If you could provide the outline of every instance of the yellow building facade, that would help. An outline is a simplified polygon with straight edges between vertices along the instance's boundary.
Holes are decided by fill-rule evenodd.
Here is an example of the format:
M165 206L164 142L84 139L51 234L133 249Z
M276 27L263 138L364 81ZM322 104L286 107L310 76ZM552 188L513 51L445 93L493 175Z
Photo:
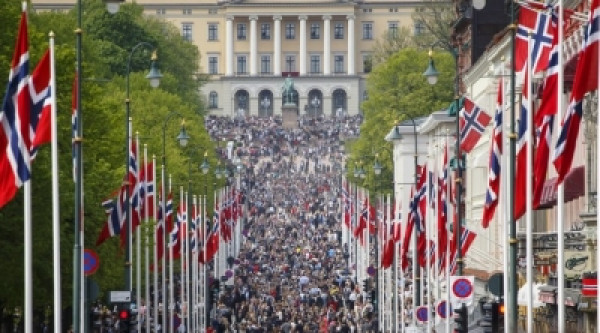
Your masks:
M370 1L324 0L285 1L278 2L263 0L197 1L140 0L135 2L144 7L145 14L163 19L171 23L180 30L182 38L196 45L200 52L201 71L211 79L201 89L209 113L218 116L265 116L280 115L282 106L282 88L285 78L291 77L296 91L295 103L300 114L334 116L359 114L360 104L366 97L365 79L371 68L371 57L375 43L386 34L394 34L402 27L409 27L416 35L423 30L423 24L413 23L412 14L421 1L389 0ZM67 10L74 4L75 0L33 0L35 10Z

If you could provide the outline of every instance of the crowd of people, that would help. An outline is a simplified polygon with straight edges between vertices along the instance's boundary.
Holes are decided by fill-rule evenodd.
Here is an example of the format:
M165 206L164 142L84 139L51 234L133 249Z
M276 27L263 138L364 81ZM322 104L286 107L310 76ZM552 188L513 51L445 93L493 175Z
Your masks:
M279 118L251 118L237 119L208 117L204 126L215 141L237 141L235 147L219 146L223 158L239 158L247 167L241 182L246 197L247 217L241 250L235 261L233 282L221 291L210 319L210 331L222 332L378 332L377 315L368 295L355 280L341 241L340 181L344 139L357 136L362 119L357 116L333 119L300 118L298 129L284 129Z

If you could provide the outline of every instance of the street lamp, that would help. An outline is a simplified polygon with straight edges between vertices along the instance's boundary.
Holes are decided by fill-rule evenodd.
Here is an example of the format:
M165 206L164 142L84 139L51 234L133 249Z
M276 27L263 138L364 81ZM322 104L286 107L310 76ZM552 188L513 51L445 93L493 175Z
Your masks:
M172 304L168 304L168 308L166 303L170 300L167 296L166 277L167 255L168 251L169 236L166 227L166 188L167 184L166 179L166 130L169 120L176 116L183 118L182 115L175 111L171 111L166 115L162 128L162 159L161 177L162 183L161 190L161 203L163 218L163 242L162 273L162 289L163 301L162 322L162 326L167 333L167 324L168 322L167 309L171 309ZM185 147L189 141L189 137L185 129L185 122L182 121L179 135L176 137L181 147ZM172 313L170 317L172 318Z
M125 172L126 178L125 183L126 187L125 196L125 202L124 207L126 212L125 229L124 231L127 236L125 255L125 287L130 293L132 289L131 277L131 249L132 233L130 205L130 195L131 185L128 181L128 176L129 170L131 145L130 134L130 80L131 62L134 52L140 47L144 46L153 49L154 47L150 44L146 42L140 42L133 47L129 54L127 65L126 80L126 93L125 104L126 108L125 135L125 144L127 148L125 156ZM153 52L152 59L152 67L149 74L145 77L150 80L152 88L158 88L160 77L163 77L155 66L156 58L156 52Z
M106 8L109 13L114 14L118 12L121 4L125 2L125 0L104 0L105 5L106 3Z

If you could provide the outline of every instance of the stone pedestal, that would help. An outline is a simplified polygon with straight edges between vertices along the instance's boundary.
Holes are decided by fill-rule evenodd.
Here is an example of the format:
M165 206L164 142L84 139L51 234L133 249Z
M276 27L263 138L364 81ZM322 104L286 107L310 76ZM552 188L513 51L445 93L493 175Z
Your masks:
M298 107L294 104L284 104L282 107L282 124L283 128L287 128L292 129L298 128Z

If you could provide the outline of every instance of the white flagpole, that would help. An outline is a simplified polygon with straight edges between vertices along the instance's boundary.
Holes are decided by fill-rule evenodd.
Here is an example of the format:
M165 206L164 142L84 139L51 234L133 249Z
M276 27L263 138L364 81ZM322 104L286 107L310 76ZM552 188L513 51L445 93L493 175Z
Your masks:
M446 333L450 333L451 329L451 318L452 312L450 311L451 305L450 299L451 294L450 287L450 255L451 257L450 249L451 237L450 239L451 234L449 231L449 225L452 218L448 212L450 211L449 206L451 195L450 178L449 165L445 162L444 167L446 170L446 181L445 179L446 187L446 196L445 194L446 202L446 221L445 226L447 235L446 244L445 267L446 293ZM444 154L447 155L448 147L448 129L446 132Z
M564 288L565 281L564 262L564 224L565 220L564 203L564 181L558 185L557 192L557 215L556 219L557 223L557 254L558 269L557 284L558 282L557 299L558 315L557 326L558 332L565 332L565 305L564 301L565 297ZM564 39L562 25L564 21L563 5L563 1L559 0L557 5L559 9L558 26L558 44L560 47L558 54L558 64L557 101L558 110L557 115L558 119L563 119L563 104L564 78L563 39ZM560 122L556 121L557 130L558 134L560 131Z
M136 241L136 254L135 258L136 262L136 310L138 311L137 322L137 332L141 332L141 323L139 311L141 308L141 286L142 288L141 279L141 241L140 226L137 227ZM140 179L139 175L141 170L139 160L140 162L139 153L139 134L140 133L136 132L136 159L135 159L138 164L137 170L138 176L136 187L139 186ZM141 198L139 196L139 190L138 193L138 202ZM135 227L131 224L132 230ZM131 232L132 236L136 232ZM138 214L137 212L134 213ZM131 201L130 204L131 207ZM138 217L139 220L139 214Z
M193 268L192 273L192 287L193 285L192 294L192 299L190 302L190 308L193 309L192 331L194 332L197 331L197 308L196 304L198 304L197 296L198 286L198 245L199 247L198 230L199 226L198 222L199 210L198 203L198 199L196 195L193 195L193 213L192 220L194 223L194 228L193 232L196 238L195 243L195 248L193 252L192 264Z
M180 300L181 308L180 306L181 321L180 325L188 326L184 317L185 301L185 285L187 280L185 270L185 252L187 252L185 247L187 239L187 220L183 218L179 226L179 227L183 229L184 235L183 239L179 239L180 263ZM180 201L179 206L181 209L182 216L186 211L185 205L187 201L184 192L183 186L180 186ZM180 228L178 231L180 235L182 231Z
M173 272L173 248L171 245L171 240L170 231L166 229L166 224L165 227L165 232L167 232L168 238L168 244L167 244L169 251L168 250L169 258L169 304L169 317L167 321L169 323L168 332L173 333L174 329L173 321L174 317L175 303L174 293ZM168 193L171 193L171 175L169 175ZM165 213L162 215L165 215L165 222L167 218L166 213L167 209L164 206Z
M427 303L423 302L421 304L427 306L427 321L426 326L428 332L431 332L431 324L432 320L431 315L431 285L430 281L431 275L431 268L430 262L431 262L430 239L431 235L430 234L431 227L430 223L431 221L430 214L426 213L431 212L430 205L430 199L431 201L429 190L432 185L429 180L431 180L429 176L430 169L428 168L427 172L424 176L426 177L426 185L425 192L426 200L426 212L424 218L423 224L425 227L425 247L426 251L425 256L425 267L426 279L421 279L423 286L421 289L423 296L423 301L426 295L427 297ZM428 165L427 161L425 165Z
M533 267L533 241L532 237L533 227L532 202L532 173L533 153L532 130L533 96L532 85L533 77L531 61L529 55L527 58L527 79L525 83L527 85L526 89L527 93L527 110L526 119L521 119L521 122L525 121L526 127L525 133L526 155L526 213L525 217L526 229L526 277L528 289L527 290L527 332L533 332ZM528 33L528 54L532 54L532 48L531 41L532 33Z
M159 307L158 271L159 267L157 246L158 242L157 232L155 224L155 228L153 228L153 236L154 240L153 247L153 251L154 267L153 274L154 296L153 319L154 328L156 329L158 323L159 317L158 311ZM153 155L152 160L152 178L154 193L154 198L152 208L155 221L158 222L157 204L158 202L158 190L156 186L156 157L157 156ZM164 292L163 295L163 304L167 302L164 301ZM162 277L164 282L164 274ZM164 325L162 328L164 329Z
M150 303L151 305L150 296L150 263L149 244L148 233L144 231L145 256L144 254L145 262L145 267L144 271L145 281L145 305L144 318L146 325L146 333L150 333L150 325L149 321L150 315ZM149 173L147 166L148 157L147 156L147 144L144 144L143 169L144 167L144 184L143 182L145 196L144 194L144 224L147 228L149 225L149 214L148 185L147 181L149 177L148 173Z
M54 313L54 332L61 332L61 315L62 311L61 298L60 251L60 210L59 183L58 176L59 172L58 159L57 128L56 112L57 114L56 97L55 66L54 51L54 33L50 32L50 75L51 79L50 84L50 90L53 97L51 100L51 154L52 182L52 194L53 208L52 212L53 220L53 271L54 287L53 291Z
M207 308L206 301L207 297L206 292L206 264L206 247L207 237L208 233L206 220L208 211L207 210L207 196L206 191L203 197L202 232L203 260L202 270L201 289L201 306L202 311L201 318L201 328L202 330L206 329L206 306Z

